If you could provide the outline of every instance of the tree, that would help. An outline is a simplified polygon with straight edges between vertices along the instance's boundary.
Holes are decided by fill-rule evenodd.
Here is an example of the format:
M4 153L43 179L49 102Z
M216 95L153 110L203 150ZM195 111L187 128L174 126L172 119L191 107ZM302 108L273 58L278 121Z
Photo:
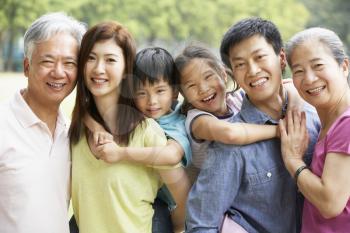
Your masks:
M349 15L350 9L350 1L346 0L302 0L311 13L313 17L311 17L307 24L308 28L309 27L319 26L328 28L336 32L342 40L347 47L350 48L350 23L349 25L350 19Z
M250 16L259 16L270 19L278 25L284 38L288 38L297 31L303 29L308 19L309 14L305 7L297 0L266 0L262 1L250 0L163 0L150 0L146 1L136 0L106 0L102 1L88 0L77 0L73 1L57 0L0 0L1 5L0 14L0 43L12 48L15 40L22 36L25 30L34 19L48 11L64 11L85 22L90 26L105 20L115 20L120 22L128 28L136 39L139 45L159 45L167 48L171 51L177 48L178 44L192 40L201 41L214 48L218 47L224 32L234 23L243 18ZM7 70L11 68L11 56L10 53L5 62ZM298 17L295 16L298 11Z

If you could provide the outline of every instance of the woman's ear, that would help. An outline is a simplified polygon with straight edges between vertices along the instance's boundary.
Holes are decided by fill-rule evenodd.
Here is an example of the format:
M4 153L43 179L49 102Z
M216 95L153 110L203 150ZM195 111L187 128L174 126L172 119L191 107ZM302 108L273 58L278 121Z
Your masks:
M347 58L346 57L342 63L342 67L343 71L345 77L348 78L349 74L349 59Z

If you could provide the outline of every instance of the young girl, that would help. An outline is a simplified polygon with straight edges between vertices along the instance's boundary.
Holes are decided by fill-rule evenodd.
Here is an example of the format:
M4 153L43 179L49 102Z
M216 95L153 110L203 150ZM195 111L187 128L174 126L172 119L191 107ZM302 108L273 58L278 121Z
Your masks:
M72 152L72 196L73 208L77 223L81 232L101 233L128 232L151 232L153 212L152 205L157 193L163 182L167 183L169 189L172 194L176 193L176 187L180 181L169 180L169 173L177 169L157 169L123 161L115 164L109 164L95 158L91 151L96 150L93 146L89 147L89 142L93 140L92 136L84 125L82 119L88 113L111 134L119 145L137 147L160 146L166 145L166 138L162 130L153 119L145 119L143 115L135 109L131 76L135 54L135 43L128 31L121 24L114 22L104 22L93 27L84 35L78 59L78 73L77 94L70 131L70 136Z
M203 163L207 158L205 157L207 148L211 141L218 141L228 144L248 144L263 140L269 139L277 136L277 126L269 125L254 125L242 123L230 123L225 121L238 112L241 108L243 91L240 90L226 93L226 83L228 75L222 64L209 50L204 47L196 45L191 45L186 47L180 55L174 60L180 73L181 92L184 97L186 102L190 104L190 109L187 113L186 126L186 130L191 142L192 154L192 165L188 168L188 173L193 183L196 179ZM296 93L292 85L285 84L290 97ZM296 97L291 97L288 102L299 105L299 99Z
M350 162L350 139L349 135L350 125L350 89L347 82L349 71L349 61L342 43L338 36L330 30L321 28L310 28L298 33L290 39L286 46L287 59L292 71L294 84L302 97L309 103L315 107L319 116L322 126L313 156L311 166L307 167L302 158L308 141L305 123L305 115L297 112L288 112L287 122L280 121L281 138L283 159L287 169L297 184L299 189L306 199L304 203L302 225L302 233L308 233L317 232L321 233L336 232L342 233L349 232L350 226L350 180L349 176Z

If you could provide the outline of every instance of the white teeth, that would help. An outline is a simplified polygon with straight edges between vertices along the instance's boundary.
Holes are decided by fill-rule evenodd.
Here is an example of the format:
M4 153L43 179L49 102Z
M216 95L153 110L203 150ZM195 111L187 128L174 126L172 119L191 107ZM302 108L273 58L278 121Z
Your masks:
M262 78L256 81L251 83L252 88L253 87L257 86L261 86L263 84L267 81L267 78Z
M208 97L204 99L203 100L203 101L207 101L211 100L214 96L216 94L213 94Z
M93 79L92 78L93 82L98 83L103 83L107 81L103 79Z
M62 83L46 83L50 86L56 88L60 88L64 86L66 84Z
M312 94L317 93L324 89L323 85L322 87L320 87L308 90L306 91Z

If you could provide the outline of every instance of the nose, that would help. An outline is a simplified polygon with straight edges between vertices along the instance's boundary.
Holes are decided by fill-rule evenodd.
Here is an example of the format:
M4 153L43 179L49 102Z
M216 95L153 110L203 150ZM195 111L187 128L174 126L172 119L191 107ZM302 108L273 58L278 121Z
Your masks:
M157 103L157 97L156 96L151 94L151 95L148 96L148 103L149 105L153 105Z
M105 65L103 61L101 60L97 60L94 68L94 72L97 74L103 74L105 71Z
M256 63L257 62L252 61L251 62L250 61L248 65L249 71L248 71L249 76L256 76L261 70L260 66Z
M206 93L209 89L208 83L204 81L202 81L199 86L199 94L201 94Z
M61 78L65 76L66 74L66 73L65 69L64 64L60 63L62 62L57 62L54 67L53 72L53 76L56 78Z
M309 84L313 83L317 78L313 71L309 70L306 70L305 73L304 83Z

